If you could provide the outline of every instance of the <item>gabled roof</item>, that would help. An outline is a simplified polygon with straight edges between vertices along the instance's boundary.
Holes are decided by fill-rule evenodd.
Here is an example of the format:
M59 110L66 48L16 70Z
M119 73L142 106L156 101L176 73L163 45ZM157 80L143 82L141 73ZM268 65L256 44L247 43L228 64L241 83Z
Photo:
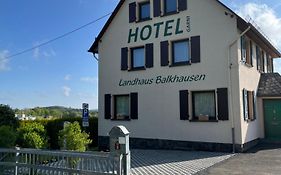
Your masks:
M281 77L279 73L263 73L265 74L261 74L261 76L259 84L257 96L260 97L281 97Z
M124 0L120 0L118 4L114 10L104 26L101 31L96 38L94 42L88 51L88 52L97 53L98 53L98 44L100 39L101 39L103 35L106 31L109 26L116 15L121 8L123 4L126 1Z
M237 17L237 26L239 30L244 31L250 26L251 27L247 34L248 35L257 43L264 49L274 57L274 58L281 57L281 53L258 31L251 23L247 22L232 10L228 7L218 0L216 0L217 2L232 13ZM100 40L108 28L114 18L118 12L121 8L125 0L120 0L118 4L109 18L99 34L96 38L94 42L88 51L88 52L97 53L98 53L98 45Z

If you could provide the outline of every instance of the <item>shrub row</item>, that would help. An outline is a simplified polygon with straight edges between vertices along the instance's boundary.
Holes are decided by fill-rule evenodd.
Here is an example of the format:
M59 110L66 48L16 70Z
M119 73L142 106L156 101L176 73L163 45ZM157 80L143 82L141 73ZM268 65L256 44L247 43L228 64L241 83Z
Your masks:
M45 128L46 129L48 138L49 138L48 143L50 149L58 149L60 148L58 139L59 131L63 129L64 122L66 122L67 121L72 123L76 121L79 122L80 125L83 131L87 132L90 136L90 139L94 141L88 146L91 147L96 147L98 143L98 119L93 117L89 118L89 127L85 128L82 127L82 118L80 117L72 117L66 118L68 117L64 118L49 120L39 120L35 122L37 122L42 124ZM22 121L20 122L25 123L34 122L34 121Z

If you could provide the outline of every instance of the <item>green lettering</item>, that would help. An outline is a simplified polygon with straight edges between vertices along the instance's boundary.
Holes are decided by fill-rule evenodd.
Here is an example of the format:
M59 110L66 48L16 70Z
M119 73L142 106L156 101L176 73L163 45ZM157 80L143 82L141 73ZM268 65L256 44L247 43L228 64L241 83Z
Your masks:
M177 20L176 29L175 35L176 33L176 35L179 34L183 33L183 29L182 31L180 28L181 19L179 17Z
M132 34L133 30L131 28L129 34L128 39L128 43L132 42L131 41L132 36L134 38L134 42L137 42L138 32L139 28L137 27L134 34L133 32Z
M149 25L147 25L143 27L141 31L141 35L140 36L141 40L146 40L150 38L152 31L152 27ZM144 35L145 31L144 33L145 29L148 29L147 36L144 36L145 34Z
M156 84L160 84L162 79L162 77L161 76L157 76L156 79Z
M194 81L199 81L200 79L199 80L200 76L199 75L196 75L195 79L194 77Z
M173 21L175 20L168 20L167 22L166 20L165 29L164 36L168 36L173 35L171 34L173 33L168 31L173 28L173 25L169 25L175 22Z
M200 76L200 80L205 80L206 75L204 74Z
M161 25L165 24L163 23L165 22L158 22L160 23L155 23L154 26L156 27L156 31L155 38L158 38L159 37L159 33Z

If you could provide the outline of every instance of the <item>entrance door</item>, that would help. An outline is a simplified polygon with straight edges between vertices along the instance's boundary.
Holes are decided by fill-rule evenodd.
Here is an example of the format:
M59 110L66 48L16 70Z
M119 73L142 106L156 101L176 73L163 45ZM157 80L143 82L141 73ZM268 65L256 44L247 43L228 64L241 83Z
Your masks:
M264 100L264 112L265 130L265 135L266 139L273 140L281 140L281 100Z

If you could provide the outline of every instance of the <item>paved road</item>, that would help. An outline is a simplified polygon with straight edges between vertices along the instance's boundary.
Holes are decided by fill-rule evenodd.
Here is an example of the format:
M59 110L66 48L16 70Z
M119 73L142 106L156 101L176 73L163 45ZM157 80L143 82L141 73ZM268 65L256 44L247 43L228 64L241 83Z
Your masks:
M223 162L205 170L197 174L200 175L281 175L281 145L276 145L262 144L249 151L248 153L238 154L227 160Z
M212 166L233 156L233 154L220 153L212 152L185 151L176 151L168 150L170 151L162 150L132 150L131 168L131 174L134 175L189 175L194 174L207 168Z

